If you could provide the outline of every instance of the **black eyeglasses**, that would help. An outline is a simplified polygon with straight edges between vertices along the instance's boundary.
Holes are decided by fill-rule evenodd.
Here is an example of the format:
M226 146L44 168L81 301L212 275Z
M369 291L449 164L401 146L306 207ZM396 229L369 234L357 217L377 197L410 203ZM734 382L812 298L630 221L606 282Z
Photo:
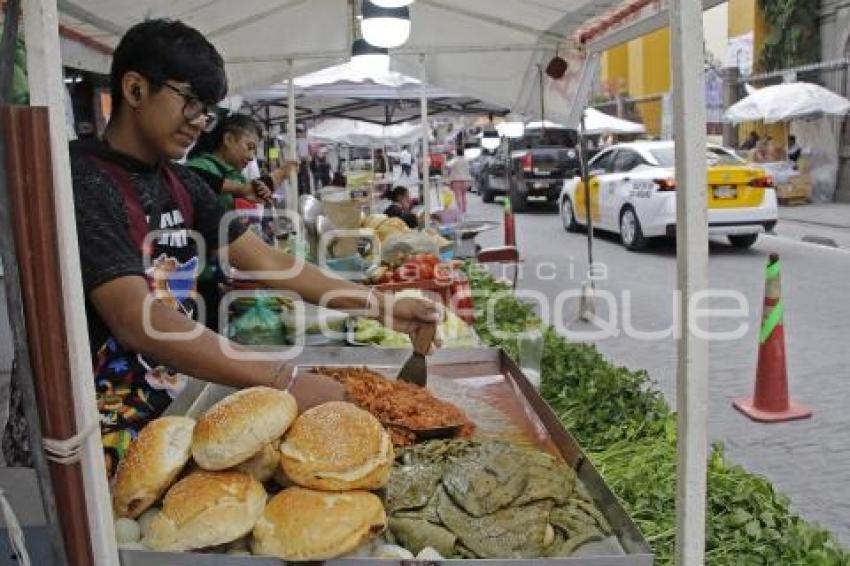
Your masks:
M214 107L209 106L195 96L166 82L163 85L182 97L184 99L183 116L187 121L192 122L203 116L205 121L204 131L209 132L213 130L217 124L218 120L218 114Z

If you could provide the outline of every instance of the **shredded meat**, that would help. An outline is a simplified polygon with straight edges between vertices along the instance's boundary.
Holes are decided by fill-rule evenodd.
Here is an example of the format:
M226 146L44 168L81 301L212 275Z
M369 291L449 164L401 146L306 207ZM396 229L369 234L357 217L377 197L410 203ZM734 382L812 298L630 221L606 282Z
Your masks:
M466 416L462 410L450 403L434 397L427 389L408 382L390 380L364 367L315 367L314 371L333 378L346 386L348 395L354 403L371 413L385 425L395 446L407 446L415 444L415 430L461 425L457 437L468 438L474 433L475 426Z

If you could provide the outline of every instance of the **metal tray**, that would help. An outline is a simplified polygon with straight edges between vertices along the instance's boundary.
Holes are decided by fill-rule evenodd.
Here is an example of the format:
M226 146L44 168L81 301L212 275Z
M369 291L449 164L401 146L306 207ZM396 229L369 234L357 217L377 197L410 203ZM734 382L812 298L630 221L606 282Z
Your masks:
M577 555L564 558L473 560L401 560L366 558L337 559L324 562L327 566L363 566L375 564L398 566L450 564L468 566L517 566L529 564L553 566L651 566L654 562L651 548L576 442L512 360L499 350L489 348L442 349L428 359L429 387L435 395L448 399L462 407L477 425L476 436L505 439L528 444L561 456L572 466L615 532L614 536L602 542L583 546ZM390 377L394 377L410 353L404 349L323 347L306 349L296 360L298 372L316 365L333 366L352 366L365 365ZM216 566L220 565L279 566L287 563L278 559L266 557L247 557L193 553L162 553L134 550L121 550L123 566ZM194 417L233 390L224 387L209 385L201 389L187 388L186 398L178 398L173 405L183 413Z

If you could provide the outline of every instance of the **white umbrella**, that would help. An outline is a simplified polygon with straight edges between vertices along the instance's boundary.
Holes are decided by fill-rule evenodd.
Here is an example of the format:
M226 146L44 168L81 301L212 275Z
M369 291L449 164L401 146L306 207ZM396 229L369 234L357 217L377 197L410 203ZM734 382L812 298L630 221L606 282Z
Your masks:
M724 116L726 120L734 123L763 120L767 123L772 123L809 118L815 118L825 115L843 115L850 111L850 100L836 94L818 85L802 82L797 82L770 86L757 90L728 109Z

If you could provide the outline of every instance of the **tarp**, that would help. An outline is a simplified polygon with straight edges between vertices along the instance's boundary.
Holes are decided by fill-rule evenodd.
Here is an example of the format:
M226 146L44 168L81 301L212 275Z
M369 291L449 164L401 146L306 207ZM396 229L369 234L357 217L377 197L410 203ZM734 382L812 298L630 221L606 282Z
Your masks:
M641 124L629 121L612 116L592 108L585 109L584 132L589 135L620 134L638 134L646 132L645 127ZM566 125L547 120L545 121L534 121L526 124L526 129L555 128L566 128Z
M406 144L411 143L421 138L422 129L420 124L404 124L386 127L360 121L341 119L326 119L317 126L308 130L307 137L312 141L321 141L346 144L358 146L367 146L378 145L388 142L400 144Z
M405 45L391 52L393 69L442 89L478 99L531 116L540 116L540 76L538 65L546 66L558 47L571 66L563 79L556 81L542 75L546 116L559 121L568 121L585 57L569 46L569 39L581 25L621 4L623 0L485 0L418 0L410 6L412 33ZM232 2L211 2L207 0L174 0L167 2L140 2L136 0L67 0L59 3L62 23L113 46L125 29L146 18L164 17L179 18L203 31L222 53L227 63L232 93L268 86L287 79L291 62L293 76L299 76L349 60L354 22L348 0L241 0L236 10ZM419 60L424 53L424 66Z
M628 134L640 134L645 132L646 130L643 124L633 122L612 116L592 108L585 109L585 133L589 135Z
M772 123L802 119L818 118L825 115L843 115L850 111L850 100L836 94L818 85L804 82L796 82L769 86L756 90L729 108L724 115L725 120L735 123L763 120L767 123Z

